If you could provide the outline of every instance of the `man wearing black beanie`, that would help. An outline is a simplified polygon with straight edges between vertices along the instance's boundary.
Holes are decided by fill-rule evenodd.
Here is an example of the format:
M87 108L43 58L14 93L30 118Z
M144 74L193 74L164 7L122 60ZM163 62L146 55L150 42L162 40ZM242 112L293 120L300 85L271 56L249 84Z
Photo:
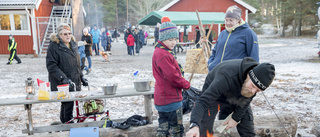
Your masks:
M226 121L223 125L227 125L226 129L237 127L238 132L241 137L255 137L253 116L250 104L256 93L263 91L272 83L275 75L275 70L274 65L267 63L262 63L260 64L250 57L246 57L243 59L237 59L220 62L207 76L202 91L203 93L196 102L191 115L190 124L190 130L186 133L187 137L194 137L192 136L201 137L205 137L210 134L213 135L213 126L215 118L220 106L219 119L221 120L225 119L232 113L233 113L230 119Z

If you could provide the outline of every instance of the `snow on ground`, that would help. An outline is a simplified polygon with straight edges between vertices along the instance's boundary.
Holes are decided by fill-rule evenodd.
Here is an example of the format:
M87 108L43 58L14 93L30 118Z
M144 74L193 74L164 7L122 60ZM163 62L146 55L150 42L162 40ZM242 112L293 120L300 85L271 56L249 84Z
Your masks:
M320 74L320 62L316 54L318 51L316 38L276 38L265 36L259 36L260 52L260 62L269 62L275 65L276 69L276 76L272 85L264 92L275 111L279 114L288 113L296 113L298 120L298 133L304 135L308 135L312 127L320 123L320 109L318 106L320 103L319 80ZM113 43L113 54L110 58L110 62L102 62L102 56L92 56L93 62L92 73L84 76L90 81L91 90L101 90L101 86L110 82L119 84L118 88L133 87L133 73L139 70L139 77L148 78L152 78L151 59L153 51L153 46L149 45L142 48L139 56L130 56L126 54L126 47L124 43ZM30 55L19 55L23 63L19 64L5 65L7 61L8 55L0 55L0 68L1 76L0 83L2 87L0 94L1 99L25 96L24 93L25 80L29 77L36 79L48 80L48 74L45 65L45 57L34 58ZM0 136L10 137L13 136L27 136L26 134L22 134L21 130L26 128L25 123L27 123L27 113L24 109L24 105L16 105L12 106L0 106L0 113L1 118L0 123ZM126 118L132 115L137 114L144 115L143 100L143 96L135 96L133 97L127 97L107 99L106 109L110 110L111 119L122 118ZM36 104L32 105L33 121L35 127L40 126L46 126L55 121L59 121L60 103L50 103L46 104ZM258 93L251 104L255 116L269 114L274 114L266 102L266 100L261 93ZM195 74L192 82L192 86L201 89L206 75L200 74ZM36 134L33 136L68 136L66 132L53 134L46 133ZM185 64L186 52L177 54L179 62L183 65ZM192 75L188 73L184 75L187 79ZM157 114L155 109L153 113ZM187 119L189 115L184 116Z

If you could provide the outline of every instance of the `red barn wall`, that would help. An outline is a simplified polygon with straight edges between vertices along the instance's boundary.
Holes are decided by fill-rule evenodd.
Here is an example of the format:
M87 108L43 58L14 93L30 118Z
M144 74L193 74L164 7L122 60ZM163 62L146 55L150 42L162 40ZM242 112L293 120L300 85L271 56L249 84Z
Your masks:
M166 10L167 11L172 11L195 12L197 9L199 13L200 12L226 12L227 8L233 5L237 5L242 11L242 15L241 17L244 21L246 16L245 13L246 8L241 5L237 3L233 0L197 0L199 1L193 0L181 0ZM194 30L195 30L195 26L192 26L192 32L189 32L188 35L188 40L195 40L196 36ZM215 31L216 34L215 41L218 37L218 24L214 24L212 31ZM207 26L210 28L210 25Z

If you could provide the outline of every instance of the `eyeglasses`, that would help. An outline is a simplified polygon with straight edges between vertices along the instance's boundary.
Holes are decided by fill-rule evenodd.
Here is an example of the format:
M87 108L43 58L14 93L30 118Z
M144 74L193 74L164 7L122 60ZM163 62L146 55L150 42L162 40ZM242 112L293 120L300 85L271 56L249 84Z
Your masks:
M60 33L65 36L69 35L73 35L72 34L71 32L67 33Z

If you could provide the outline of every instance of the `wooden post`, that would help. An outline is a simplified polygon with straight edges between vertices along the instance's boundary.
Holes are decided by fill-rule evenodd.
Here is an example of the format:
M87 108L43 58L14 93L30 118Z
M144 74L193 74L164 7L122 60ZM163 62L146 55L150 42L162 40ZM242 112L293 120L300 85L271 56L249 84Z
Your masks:
M73 0L71 1L72 13L72 17L73 21L72 19L73 31L74 35L77 41L81 40L82 32L83 27L84 29L84 22L83 9L82 11L83 4L82 0Z
M208 43L208 39L206 35L205 36L205 31L203 27L202 23L200 19L198 11L196 9L197 18L198 16L199 25L199 29L201 36L202 39L206 39L205 45L202 46L202 49L206 58L206 61L207 63L210 56L210 52ZM189 79L189 82L190 84L193 77L193 75L198 65L197 65L200 60L201 56L202 58L201 53L197 60L195 65L194 65L192 73ZM212 28L213 24L213 22L211 26L210 28Z

